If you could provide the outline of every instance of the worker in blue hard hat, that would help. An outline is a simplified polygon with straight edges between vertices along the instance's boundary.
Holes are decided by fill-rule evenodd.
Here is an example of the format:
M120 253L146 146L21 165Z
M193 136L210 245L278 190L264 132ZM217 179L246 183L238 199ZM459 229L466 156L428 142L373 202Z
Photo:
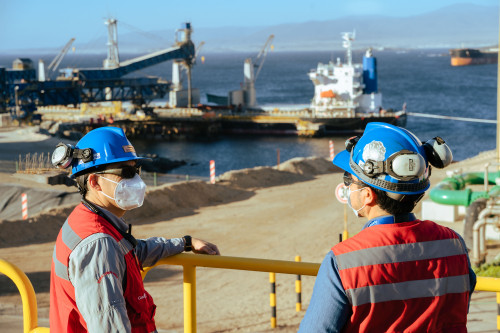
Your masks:
M142 267L154 265L159 259L186 251L207 254L218 255L219 251L216 245L187 235L183 237L170 239L155 237L142 240L134 238L122 217L126 211L139 207L143 204L146 186L140 176L140 162L143 158L137 156L134 148L120 128L112 127L102 127L89 132L74 146L60 143L53 152L52 163L61 168L70 168L82 197L82 203L75 208L63 225L56 241L52 259L50 293L50 328L54 332L156 332L154 317L156 307L150 294L145 290L141 276Z
M300 326L300 332L466 332L467 313L471 294L475 288L476 278L471 268L466 246L461 236L452 230L430 221L417 220L412 211L430 185L431 166L442 168L452 163L452 154L444 140L438 137L423 143L409 131L386 123L369 123L361 137L354 137L346 141L346 150L334 157L333 164L344 170L344 184L347 188L347 201L356 216L369 220L360 233L332 247L320 267L309 306Z

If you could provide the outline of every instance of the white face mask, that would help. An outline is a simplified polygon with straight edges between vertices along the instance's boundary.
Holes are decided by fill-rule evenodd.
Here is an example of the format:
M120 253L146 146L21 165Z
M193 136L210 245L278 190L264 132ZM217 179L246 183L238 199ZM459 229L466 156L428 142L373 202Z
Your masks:
M122 179L119 183L112 180L102 176L100 177L116 184L114 193L114 197L109 197L105 192L100 191L103 195L115 201L118 207L124 210L130 210L142 206L144 199L145 195L146 185L137 173L133 178L129 179Z
M355 192L360 191L366 188L366 187L361 188L353 191L351 191L350 186L349 186L347 190L347 202L349 206L352 210L356 216L356 217L360 217L359 212L361 210L366 206L366 204L361 207L361 208L357 210L352 207L350 196L351 196L351 193Z

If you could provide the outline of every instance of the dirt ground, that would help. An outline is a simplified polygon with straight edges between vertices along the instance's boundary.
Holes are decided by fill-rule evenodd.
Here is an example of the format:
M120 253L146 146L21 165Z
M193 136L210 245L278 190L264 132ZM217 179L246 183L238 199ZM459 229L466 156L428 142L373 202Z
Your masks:
M268 259L293 260L296 255L301 255L302 261L319 263L332 246L336 244L344 228L344 212L346 207L335 199L334 189L342 180L342 173L323 158L294 159L273 168L265 167L230 172L220 176L215 185L200 181L182 182L148 189L145 206L125 214L125 219L134 225L134 236L141 239L153 236L178 237L188 234L210 241L218 245L222 255ZM295 275L277 274L277 330L270 329L269 278L268 273L202 268L197 268L197 332L267 332L274 331L295 332L305 312L295 312ZM45 211L25 221L0 221L0 257L13 263L27 274L36 291L40 324L48 326L50 263L55 239L59 229L74 205L70 204ZM183 332L182 270L178 267L160 266L150 272L145 280L146 288L153 296L158 307L156 321L160 332ZM2 327L2 318L21 318L22 308L20 297L13 283L4 276L0 276L0 331L7 332L7 326ZM444 172L459 169L463 172L482 170L485 163L495 156L493 152L485 152L472 159L453 164L445 170L433 173L433 185L446 176ZM314 277L302 277L303 308L307 309L314 282ZM357 233L365 222L347 211L349 235ZM30 187L30 182L0 173L0 183L20 183ZM462 223L447 223L460 233ZM420 213L420 205L416 208L417 218ZM39 189L40 184L31 184Z

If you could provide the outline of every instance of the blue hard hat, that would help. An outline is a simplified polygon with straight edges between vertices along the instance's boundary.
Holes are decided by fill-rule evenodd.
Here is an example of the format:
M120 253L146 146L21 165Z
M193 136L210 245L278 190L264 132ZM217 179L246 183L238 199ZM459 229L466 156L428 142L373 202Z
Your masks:
M370 122L366 127L362 136L346 140L346 149L335 156L333 164L354 175L363 182L375 188L388 192L402 194L419 194L425 192L430 186L429 178L430 174L429 163L422 143L416 136L407 130L387 123Z
M123 129L116 127L102 127L93 130L88 133L77 143L75 148L81 149L81 150L90 148L92 151L92 160L86 163L81 159L74 159L72 163L72 172L71 179L83 174L89 173L107 164L129 161L147 159L142 157L137 156L134 148L125 135Z

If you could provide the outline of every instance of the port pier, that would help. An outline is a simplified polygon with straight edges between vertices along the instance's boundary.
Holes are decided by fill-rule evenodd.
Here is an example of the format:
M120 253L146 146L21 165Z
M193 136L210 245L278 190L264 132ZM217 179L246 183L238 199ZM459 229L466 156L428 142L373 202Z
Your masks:
M214 108L207 106L201 106L197 108L152 108L145 111L140 110L133 113L125 112L120 105L93 107L85 105L84 108L51 107L41 108L36 112L43 121L41 128L51 134L69 138L80 136L95 128L109 125L121 127L131 139L137 138L165 140L184 139L215 139L220 135L283 135L307 137L315 137L343 133L352 133L357 128L364 128L368 122L375 121L391 122L402 126L406 121L406 113L394 112L381 115L377 113L361 117L324 114L324 118L319 116L308 109L299 110L247 111L241 112L227 108Z

